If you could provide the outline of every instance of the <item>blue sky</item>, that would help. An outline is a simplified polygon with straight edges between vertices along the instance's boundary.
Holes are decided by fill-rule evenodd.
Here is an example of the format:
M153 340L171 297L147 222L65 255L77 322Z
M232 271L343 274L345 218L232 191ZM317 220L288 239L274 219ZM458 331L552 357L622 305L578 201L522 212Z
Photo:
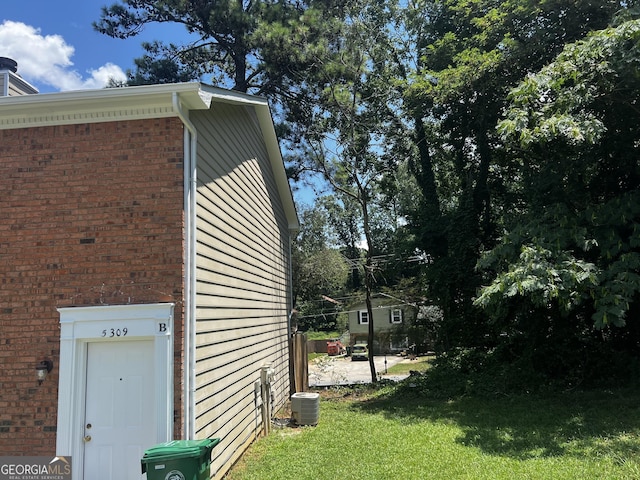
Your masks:
M183 26L159 25L148 28L139 36L125 40L114 39L93 30L92 23L100 18L101 7L113 4L116 0L4 0L0 13L0 56L10 57L18 62L18 73L42 93L69 90L104 87L109 77L123 78L127 69L134 69L133 59L142 55L141 41L158 39L176 41L188 38Z

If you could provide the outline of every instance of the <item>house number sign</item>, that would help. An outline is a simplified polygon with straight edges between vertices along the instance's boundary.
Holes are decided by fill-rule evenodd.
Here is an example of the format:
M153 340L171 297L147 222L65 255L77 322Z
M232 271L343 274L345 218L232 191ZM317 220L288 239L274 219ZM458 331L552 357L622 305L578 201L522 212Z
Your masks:
M102 330L102 332L101 336L104 337L110 338L117 337L126 336L128 332L128 327L123 327L125 328L114 328L106 329Z
M120 327L108 328L101 330L100 335L103 338L113 338L124 337L131 333L133 336L140 335L140 332L136 333L135 330L132 334L127 326L122 326ZM155 330L157 334L166 334L168 331L168 324L164 322L160 322L156 324Z

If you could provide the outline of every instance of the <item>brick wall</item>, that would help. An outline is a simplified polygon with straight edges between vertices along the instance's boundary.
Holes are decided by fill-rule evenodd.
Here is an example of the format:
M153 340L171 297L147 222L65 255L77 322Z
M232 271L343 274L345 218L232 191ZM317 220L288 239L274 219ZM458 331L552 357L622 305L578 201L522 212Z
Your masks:
M58 307L175 301L175 377L181 379L183 284L183 131L179 120L175 118L48 127L0 131L0 455L51 455L55 454L59 343L59 322ZM54 369L41 386L36 382L35 367L43 359L53 359ZM175 384L175 410L180 413L182 385ZM178 435L183 427L178 419L174 429Z

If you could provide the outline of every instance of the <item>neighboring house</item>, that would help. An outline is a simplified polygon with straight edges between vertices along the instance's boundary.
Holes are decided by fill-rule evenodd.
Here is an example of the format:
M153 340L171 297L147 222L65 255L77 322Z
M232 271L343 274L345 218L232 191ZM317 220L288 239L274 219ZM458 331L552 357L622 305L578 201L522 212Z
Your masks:
M0 93L11 94L0 99L0 451L4 455L72 456L74 480L140 478L140 458L149 446L174 439L221 438L213 453L211 478L221 478L263 428L261 390L268 388L276 410L289 399L289 316L291 305L290 234L299 224L266 100L196 83L38 94L16 74L15 64L0 61ZM40 385L36 378L36 366L51 360L53 369ZM272 381L261 383L261 371L270 366Z
M410 310L410 306L386 297L372 297L374 336L374 354L395 352L408 348L408 341L406 330L406 320ZM350 345L367 342L370 318L364 301L350 306L348 315L349 319Z

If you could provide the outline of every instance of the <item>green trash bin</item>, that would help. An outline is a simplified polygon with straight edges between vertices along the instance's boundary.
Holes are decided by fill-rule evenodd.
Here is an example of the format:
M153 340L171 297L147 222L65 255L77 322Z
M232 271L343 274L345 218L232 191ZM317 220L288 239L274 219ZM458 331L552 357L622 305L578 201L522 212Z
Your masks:
M210 476L211 453L214 446L218 443L220 439L191 440L177 440L156 445L145 451L144 455L141 460L142 472L147 474L147 480L208 480Z

